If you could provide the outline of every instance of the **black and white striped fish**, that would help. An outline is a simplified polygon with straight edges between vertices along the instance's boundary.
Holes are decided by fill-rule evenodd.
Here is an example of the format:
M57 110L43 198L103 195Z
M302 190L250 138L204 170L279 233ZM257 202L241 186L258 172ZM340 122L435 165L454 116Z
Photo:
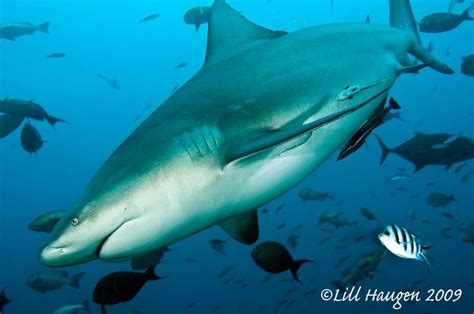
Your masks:
M382 232L378 236L381 243L391 252L399 257L409 259L424 260L428 265L431 269L431 265L426 256L426 250L430 248L430 247L422 243L422 241L411 233L406 229L397 225L391 224L384 228Z

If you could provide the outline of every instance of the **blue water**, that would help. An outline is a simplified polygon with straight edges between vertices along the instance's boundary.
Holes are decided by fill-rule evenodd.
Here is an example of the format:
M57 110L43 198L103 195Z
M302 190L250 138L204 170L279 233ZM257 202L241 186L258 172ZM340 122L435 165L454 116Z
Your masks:
M24 281L32 273L43 269L36 257L46 239L45 235L27 230L26 226L35 217L48 210L70 207L100 165L138 124L168 97L175 86L183 83L199 70L205 56L207 25L196 33L193 26L183 24L182 16L187 9L199 5L210 5L212 1L168 0L145 1L79 0L64 1L2 0L0 4L0 22L29 21L36 24L51 20L50 34L39 33L19 38L15 42L0 40L0 97L33 99L46 108L49 113L67 120L71 125L59 124L54 128L42 122L33 122L47 142L37 155L29 156L19 145L20 130L0 141L0 226L1 248L0 287L7 287L6 295L15 301L5 307L4 313L51 313L60 306L90 300L95 282L109 272L129 269L129 263L110 264L99 261L67 268L69 274L86 271L79 290L68 287L42 295L27 286ZM373 278L361 282L362 287L388 290L407 289L414 280L424 279L431 288L463 289L463 298L457 303L403 303L402 313L472 313L474 309L474 288L467 285L474 282L474 246L461 241L462 235L455 232L453 239L441 238L439 229L474 220L473 180L461 185L459 176L440 167L428 167L405 181L396 184L387 180L400 166L412 169L412 165L392 154L384 166L379 166L380 150L372 136L365 147L344 161L336 162L334 156L302 183L264 207L270 208L270 214L260 215L261 241L272 240L285 243L292 227L302 225L298 247L290 250L295 258L310 258L317 262L301 267L302 284L279 282L291 278L289 272L276 275L267 283L262 282L266 274L254 264L250 257L251 248L236 243L215 226L174 245L155 271L167 279L149 283L133 301L109 308L109 313L123 313L132 308L148 313L209 313L215 305L220 305L219 313L256 313L259 307L264 307L263 313L272 313L282 299L296 300L295 306L280 313L392 313L392 303L340 302L323 302L318 294L325 288L335 289L329 282L341 278L340 272L359 256L381 246L368 239L355 243L350 239L391 223L402 224L433 245L428 255L435 266L430 273L424 263L405 260L387 254ZM473 78L459 74L460 58L474 52L474 23L466 22L455 30L440 34L422 34L422 42L434 42L434 55L454 68L458 72L450 76L427 69L416 75L404 75L397 82L391 94L401 105L404 122L393 120L376 131L391 148L414 136L413 131L450 133L473 137ZM251 20L272 29L295 30L318 24L348 21L363 21L369 13L373 23L388 24L388 1L336 0L332 10L328 1L292 0L234 0L229 3ZM319 216L325 210L343 211L345 218L358 221L358 227L335 230L336 238L320 246L319 241L327 235L315 227ZM434 209L426 206L426 196L434 190L456 195L457 202L444 209ZM309 187L335 195L337 201L302 203L297 196L299 189ZM413 0L416 17L447 10L448 1ZM210 249L208 240L216 237L228 240L225 257ZM226 286L216 275L226 266L235 266L229 275L234 282ZM117 79L122 88L116 91L95 76L99 73ZM364 219L358 210L363 206L370 208L380 220L373 222ZM138 24L138 20L157 11L162 15L154 22ZM339 269L332 268L339 258L349 253L352 257ZM64 59L48 59L44 56L54 52L66 52ZM396 186L405 186L410 192L390 195ZM439 214L446 209L456 217L450 221ZM189 66L175 71L175 66L182 61L189 61ZM149 103L153 105L140 119L135 119ZM243 278L248 286L242 289L234 283ZM183 263L186 256L198 259L196 263ZM313 288L317 291L312 298L303 294ZM409 211L416 211L416 221L409 219ZM284 209L276 214L273 209L284 203ZM434 188L425 186L428 181L436 181ZM287 227L276 231L276 226L284 222ZM98 313L99 307L93 304L92 313ZM188 303L196 303L196 307L185 309ZM471 160L463 172L473 167ZM340 208L335 204L340 200L345 201ZM428 219L432 224L423 224L422 219ZM286 295L291 286L296 290Z

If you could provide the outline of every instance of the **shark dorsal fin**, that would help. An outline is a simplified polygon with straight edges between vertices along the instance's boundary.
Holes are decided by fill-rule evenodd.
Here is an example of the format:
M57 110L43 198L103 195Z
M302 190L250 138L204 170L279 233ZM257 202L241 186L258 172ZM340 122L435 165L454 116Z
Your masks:
M205 64L228 57L240 51L244 48L259 41L277 38L286 34L284 31L273 31L257 25L248 20L237 11L230 7L225 0L215 0L211 9L208 32L208 40Z

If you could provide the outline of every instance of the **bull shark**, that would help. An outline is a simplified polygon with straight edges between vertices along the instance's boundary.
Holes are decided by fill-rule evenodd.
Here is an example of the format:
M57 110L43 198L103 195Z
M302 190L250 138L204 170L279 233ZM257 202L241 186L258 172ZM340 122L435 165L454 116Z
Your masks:
M40 262L46 265L58 267L83 263L99 258L111 262L124 261L148 251L167 246L215 225L219 225L232 237L241 243L252 244L259 238L257 208L290 189L314 171L374 113L400 75L428 66L443 73L453 73L448 66L435 60L416 40L414 35L406 30L365 23L343 23L311 27L291 33L270 30L252 23L222 0L215 0L212 6L209 24L207 50L204 65L191 79L160 106L118 147L99 169L80 198L56 226L39 256ZM374 82L380 82L355 94L349 99L338 101L335 96L346 86L364 86ZM405 63L407 53L413 55L424 63L414 66Z

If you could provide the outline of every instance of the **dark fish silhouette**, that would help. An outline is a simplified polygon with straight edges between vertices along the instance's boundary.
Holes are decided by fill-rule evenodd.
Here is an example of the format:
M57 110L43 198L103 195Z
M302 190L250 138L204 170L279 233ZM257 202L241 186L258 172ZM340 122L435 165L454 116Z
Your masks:
M65 215L66 211L67 210L54 210L41 215L37 217L28 225L28 229L32 230L33 231L49 233L52 231L60 219Z
M65 120L49 115L43 107L36 103L32 100L23 100L11 98L6 97L6 98L0 101L0 112L3 113L26 117L31 118L35 120L42 121L46 120L53 127L56 123L61 122L67 123Z
M299 282L301 282L298 276L297 272L301 265L308 262L315 263L311 260L307 259L298 260L294 260L286 248L281 244L277 242L272 242L268 241L258 245L252 250L251 255L256 264L265 271L273 274L280 273L285 271L290 270L294 279Z
M177 64L175 68L177 69L186 67L188 64L188 62L182 62L178 64Z
M474 9L474 5L469 6L462 14L444 13L436 13L426 16L420 21L419 25L419 29L421 32L432 33L437 33L446 32L454 29L459 26L462 22L467 21L474 20L473 13Z
M158 13L154 13L156 14L152 14L145 17L140 20L139 23L148 22L150 22L158 18L159 16L160 18L160 14Z
M428 197L427 198L427 203L429 206L436 207L444 207L455 201L455 199L454 195L448 195L443 193L435 192L434 193L430 193Z
M93 301L96 303L101 305L103 313L105 313L105 305L114 305L120 303L129 301L135 297L147 282L166 278L157 276L154 271L154 267L151 267L143 273L125 271L115 272L107 275L99 280L96 285L93 292Z
M0 294L0 313L4 312L3 311L4 306L12 302L13 300L6 297L5 292L5 287Z
M212 249L217 252L223 255L225 255L225 250L224 250L226 242L226 241L219 239L211 239L209 242L211 246Z
M191 9L186 12L184 16L184 20L186 24L195 25L196 32L197 31L198 31L200 27L201 24L206 24L209 22L210 16L210 7L204 6L200 6L202 7L196 7Z
M66 56L66 54L61 52L56 52L58 53L53 53L48 55L47 58L62 58Z
M3 138L7 136L17 129L21 124L23 121L25 117L20 115L7 114L3 114L1 115L0 116L0 138Z
M474 76L474 54L472 54L467 56L462 59L461 68L461 72L466 75L469 76Z
M376 220L376 218L374 214L367 208L366 207L362 207L360 210L362 215L369 220Z
M474 158L474 140L463 136L458 136L452 141L453 135L444 133L426 134L417 132L414 137L394 148L388 148L378 136L376 138L382 149L382 154L380 164L384 162L389 153L394 153L409 161L415 165L414 173L429 165L443 165L446 169L450 169L453 164Z
M120 90L120 86L116 78L110 78L100 74L97 74L97 77L102 79L103 80L110 86L115 89Z
M359 149L365 142L366 138L370 135L373 130L383 123L384 119L390 110L394 109L397 110L401 108L397 102L392 98L390 98L389 106L381 109L375 112L373 116L368 120L356 131L345 145L336 160L340 160L345 158ZM382 105L387 101L384 99L381 104Z
M37 31L42 32L47 34L50 22L45 22L41 24L37 25L33 25L32 23L26 22L20 22L18 23L12 23L0 24L0 38L1 38L13 41L18 37L26 35L30 35Z
M315 190L311 188L304 188L299 191L298 195L302 201L323 201L325 200L334 199L334 196L328 193L324 192L320 192Z
M26 122L21 132L21 144L24 150L29 153L31 154L35 153L42 147L45 142L44 140L43 142L41 135L38 130L34 127L28 122Z
M28 277L27 281L27 285L31 288L43 294L50 291L61 289L64 285L69 285L79 290L80 286L80 280L85 273L83 272L71 276L65 271L61 271L54 269L48 269L43 271L35 273Z

